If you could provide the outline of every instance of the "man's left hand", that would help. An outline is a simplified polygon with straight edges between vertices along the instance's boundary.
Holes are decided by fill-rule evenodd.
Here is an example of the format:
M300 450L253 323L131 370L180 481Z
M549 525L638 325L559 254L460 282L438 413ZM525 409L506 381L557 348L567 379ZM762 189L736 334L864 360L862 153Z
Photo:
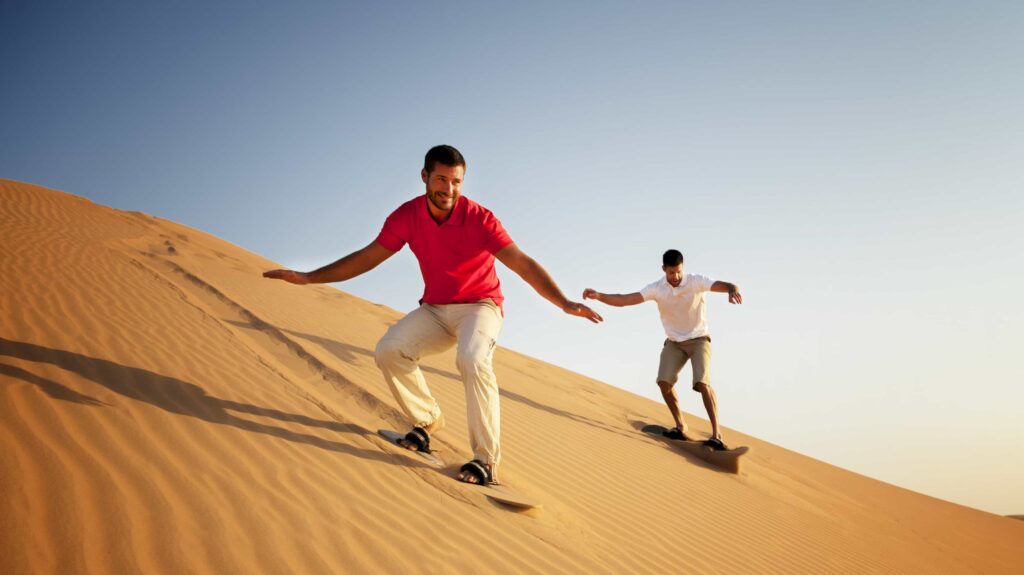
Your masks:
M563 307L563 311L568 314L585 318L595 323L599 323L604 320L600 315L587 306L580 303L570 302Z

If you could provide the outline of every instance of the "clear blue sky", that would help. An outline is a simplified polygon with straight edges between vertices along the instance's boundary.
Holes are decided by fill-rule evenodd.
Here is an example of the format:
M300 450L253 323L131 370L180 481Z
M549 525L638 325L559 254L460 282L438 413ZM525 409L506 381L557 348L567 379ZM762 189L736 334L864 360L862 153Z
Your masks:
M1024 513L1024 370L1021 366L1024 223L1024 6L1017 2L578 2L485 6L481 3L243 3L33 2L0 0L0 176L58 188L116 208L142 211L187 224L298 269L316 268L370 242L391 209L423 191L418 174L424 151L438 142L458 146L469 160L464 194L493 209L522 248L546 266L565 291L631 292L660 277L660 252L675 246L687 255L687 270L740 284L745 304L731 307L719 296L708 306L715 347L712 371L726 425L876 478L998 513ZM600 327L563 315L502 267L508 316L501 344L659 400L654 381L662 334L654 304L616 311L596 304L607 319ZM400 310L412 309L421 290L419 272L407 249L371 274L338 287ZM683 410L703 415L699 395L683 392Z

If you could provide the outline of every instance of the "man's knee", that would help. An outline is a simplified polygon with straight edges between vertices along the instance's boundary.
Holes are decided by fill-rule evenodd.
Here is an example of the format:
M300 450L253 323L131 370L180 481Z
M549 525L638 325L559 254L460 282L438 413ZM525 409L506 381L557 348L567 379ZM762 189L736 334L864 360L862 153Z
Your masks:
M458 351L456 357L456 366L462 376L491 374L492 370L491 356L488 349L480 348L469 347Z
M388 338L382 338L378 343L375 350L375 362L378 367L382 367L404 357L403 348L399 340Z
M456 365L461 374L465 376L475 373L480 374L489 374L492 369L492 355L497 343L495 339L481 331L477 331L468 340L460 341L456 353Z
M693 384L693 389L694 391L702 394L706 394L712 392L712 388L710 384L702 382L698 382Z
M670 382L662 380L658 380L657 383L663 394L664 393L669 393L675 385L675 382Z

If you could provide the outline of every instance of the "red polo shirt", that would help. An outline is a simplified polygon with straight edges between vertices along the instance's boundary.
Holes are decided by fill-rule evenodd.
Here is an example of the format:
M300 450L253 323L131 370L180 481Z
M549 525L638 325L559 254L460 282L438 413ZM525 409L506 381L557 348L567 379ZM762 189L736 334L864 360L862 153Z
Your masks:
M494 254L514 242L491 211L461 195L448 220L439 225L430 215L426 196L422 195L401 205L386 220L376 242L388 250L398 251L407 243L418 260L425 286L421 302L436 305L459 303L470 303L490 298L501 308L503 299L494 264Z

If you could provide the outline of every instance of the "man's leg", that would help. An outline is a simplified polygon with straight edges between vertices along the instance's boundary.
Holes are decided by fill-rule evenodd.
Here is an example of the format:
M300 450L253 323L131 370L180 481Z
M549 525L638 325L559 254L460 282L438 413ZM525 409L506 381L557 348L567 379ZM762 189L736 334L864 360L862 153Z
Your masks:
M665 402L669 409L675 422L675 426L685 435L687 428L678 406L678 398L674 388L674 384L659 380L658 383Z
M438 431L441 423L441 409L431 394L418 363L421 356L439 353L451 347L456 341L436 315L431 306L422 305L391 327L378 343L375 353L375 359L398 404L414 427L421 427L430 432Z
M492 365L493 354L503 321L500 309L488 300L474 304L459 304L448 307L452 317L449 325L454 328L458 341L456 363L465 385L467 416L470 444L474 456L490 468L493 478L501 458L500 445L500 420L499 389ZM459 479L467 479L463 473Z
M711 339L705 337L686 342L692 359L693 377L693 389L701 394L712 428L712 437L721 441L721 434L718 422L717 397L710 383Z
M671 412L677 428L685 435L687 427L682 417L678 404L678 398L674 389L679 374L687 360L687 356L676 343L666 339L661 354L657 381L666 404Z
M715 392L709 384L703 383L698 383L694 385L694 389L702 395L703 400L712 428L712 437L720 440L722 439L718 424L717 403Z

